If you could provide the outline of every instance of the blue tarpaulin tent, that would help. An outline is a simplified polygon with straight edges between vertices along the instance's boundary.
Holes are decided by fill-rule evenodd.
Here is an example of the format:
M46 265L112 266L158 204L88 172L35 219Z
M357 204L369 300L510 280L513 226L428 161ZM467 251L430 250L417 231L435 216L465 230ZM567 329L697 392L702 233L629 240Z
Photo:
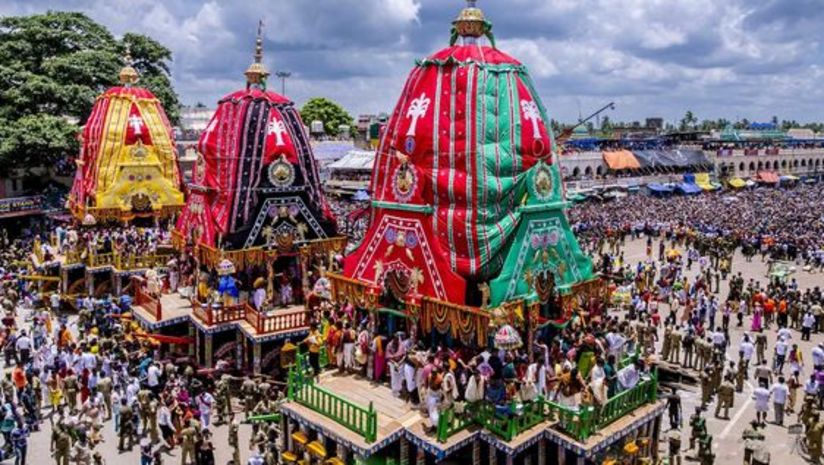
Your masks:
M680 193L687 195L694 195L702 192L702 189L694 183L683 182L678 184L677 189Z
M668 185L664 185L659 183L651 183L646 186L652 196L664 196L672 194L674 190L673 186Z

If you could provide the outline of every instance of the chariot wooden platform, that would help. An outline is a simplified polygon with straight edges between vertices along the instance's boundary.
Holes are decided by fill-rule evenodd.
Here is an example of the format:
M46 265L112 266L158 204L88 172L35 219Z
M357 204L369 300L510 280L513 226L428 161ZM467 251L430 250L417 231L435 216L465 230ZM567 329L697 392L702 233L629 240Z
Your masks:
M348 464L354 456L355 463L408 463L425 464L429 456L437 461L467 458L478 464L483 458L493 465L500 459L506 464L523 463L547 464L547 457L556 457L558 463L566 463L567 453L574 454L577 464L598 463L613 450L621 449L629 442L637 443L644 454L655 455L654 447L660 434L660 418L666 403L657 399L657 373L653 372L634 388L616 395L606 405L573 410L540 398L528 404L512 405L511 411L503 413L485 401L441 411L437 425L430 424L426 413L395 395L388 386L367 380L357 375L341 374L334 370L315 377L299 368L302 364L299 360L288 379L289 399L282 407L282 431L287 431L282 446L283 450L300 457L310 442L324 444L322 460L338 459Z

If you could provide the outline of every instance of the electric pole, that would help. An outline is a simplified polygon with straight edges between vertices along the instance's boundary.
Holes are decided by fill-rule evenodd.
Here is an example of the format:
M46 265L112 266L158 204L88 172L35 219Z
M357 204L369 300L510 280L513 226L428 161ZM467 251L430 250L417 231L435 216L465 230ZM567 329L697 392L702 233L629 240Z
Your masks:
M275 76L281 80L281 94L285 96L286 94L286 79L290 77L291 77L292 73L291 72L283 71L276 71Z

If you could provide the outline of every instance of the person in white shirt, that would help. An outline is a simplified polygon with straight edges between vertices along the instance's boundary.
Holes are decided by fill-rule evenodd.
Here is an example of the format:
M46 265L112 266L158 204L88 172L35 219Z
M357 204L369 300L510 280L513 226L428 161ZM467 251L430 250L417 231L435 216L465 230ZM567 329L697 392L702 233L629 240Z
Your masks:
M757 421L761 424L765 426L767 414L769 407L769 402L771 393L770 390L763 386L759 385L753 392L753 398L755 402Z
M719 351L723 353L726 347L726 334L722 331L720 327L717 327L715 332L712 335L712 339L715 350Z
M743 359L745 363L745 372L748 372L749 365L755 350L754 344L750 341L749 337L746 333L739 347L740 352L743 354Z
M165 403L161 403L157 413L157 424L161 431L162 437L164 441L164 446L168 449L173 449L173 439L175 432L170 409Z
M811 374L809 379L804 385L804 391L806 395L816 396L818 392L818 385L815 374Z
M97 364L98 360L96 355L90 351L84 351L81 356L82 364L84 369L90 371L88 372L93 372L97 370Z
M815 323L815 318L811 311L807 311L804 315L802 321L802 332L801 341L809 341L811 332Z
M214 397L207 391L203 391L197 398L198 409L200 413L200 418L203 429L209 428L210 424L211 412L211 408L215 401Z
M609 354L614 356L616 360L620 360L623 356L625 340L624 336L618 332L609 332L606 337L607 341L609 345Z
M774 371L778 373L782 372L786 360L786 356L789 349L788 344L781 338L779 338L776 343L775 348L775 357L773 367Z
M786 384L783 376L780 376L777 383L773 384L770 390L773 400L775 415L775 423L783 427L784 408L789 394L789 390Z
M782 340L786 342L790 341L792 338L792 333L789 328L785 327L781 327L777 332L777 337Z
M157 396L159 388L160 380L159 380L161 372L160 368L153 362L149 367L147 371L147 384L150 390L153 391Z
M631 389L637 385L641 376L638 368L637 363L632 363L617 372L616 376L620 387L622 391Z
M20 362L25 365L29 362L30 358L31 351L32 345L32 341L27 334L25 330L21 330L20 334L15 343L15 347L18 353Z
M116 407L112 408L112 414L115 433L119 432L120 409ZM111 402L112 406L120 406L120 401L122 397L121 392L117 389L113 389L111 396Z
M812 349L812 359L815 370L818 371L824 369L824 343L820 343Z
M132 405L136 400L136 396L140 389L139 381L135 378L126 386L126 394L127 404Z

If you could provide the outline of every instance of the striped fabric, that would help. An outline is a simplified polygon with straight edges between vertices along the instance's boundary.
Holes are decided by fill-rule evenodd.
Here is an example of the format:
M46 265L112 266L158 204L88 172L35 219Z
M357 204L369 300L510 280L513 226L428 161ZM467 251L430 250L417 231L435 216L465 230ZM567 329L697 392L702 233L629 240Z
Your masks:
M526 183L529 172L540 158L551 164L551 140L545 124L546 116L531 87L526 70L518 61L495 49L477 45L450 47L419 63L410 75L382 138L376 158L372 184L375 199L380 201L426 205L435 208L431 220L434 237L448 253L449 267L463 277L475 279L493 276L501 268L509 241L518 224L517 209L527 192ZM393 176L405 160L418 179L415 194L407 200L397 190Z
M162 175L174 186L180 186L182 178L177 163L172 128L160 103L150 91L137 87L114 87L99 96L94 105L82 133L80 158L81 163L76 174L70 197L71 206L100 206L94 204L101 194L112 189L117 181L116 176L123 149L139 142L154 148L160 161Z
M291 101L275 93L252 88L229 94L220 100L216 111L197 143L202 165L202 174L194 176L192 190L200 194L192 196L178 221L177 230L189 238L195 230L204 245L215 246L220 237L228 248L240 248L261 243L259 227L255 229L255 222L260 223L268 213L260 210L269 198L299 195L302 201L294 204L294 208L302 208L301 220L318 226L310 229L315 237L334 236L334 220L320 186L318 173L308 136L298 113ZM268 177L268 166L281 160L291 165L295 179L287 186L273 186Z

